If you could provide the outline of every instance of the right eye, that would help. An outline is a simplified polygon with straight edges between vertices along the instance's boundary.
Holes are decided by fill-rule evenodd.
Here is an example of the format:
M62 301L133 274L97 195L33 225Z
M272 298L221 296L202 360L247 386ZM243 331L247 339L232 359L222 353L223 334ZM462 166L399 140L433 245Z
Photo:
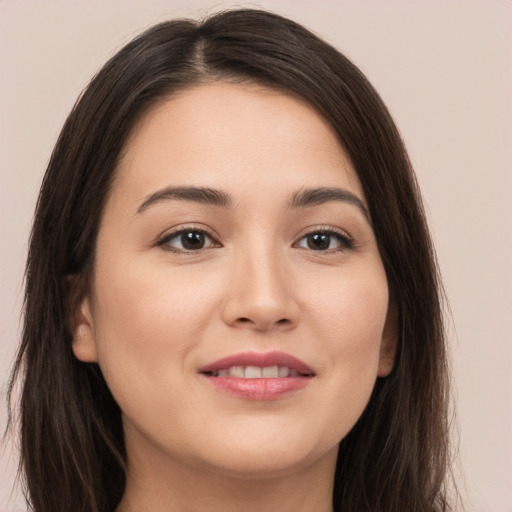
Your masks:
M158 243L158 246L160 246L167 250L175 252L187 253L199 251L212 247L218 246L211 236L206 231L197 229L181 229L165 235Z

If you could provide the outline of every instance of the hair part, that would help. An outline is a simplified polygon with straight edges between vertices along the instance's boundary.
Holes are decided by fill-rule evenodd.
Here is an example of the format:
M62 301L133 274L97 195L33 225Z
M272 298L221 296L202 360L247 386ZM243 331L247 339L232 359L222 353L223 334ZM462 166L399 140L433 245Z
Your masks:
M223 81L256 84L299 97L315 108L332 125L355 167L364 191L399 324L399 343L394 369L388 377L379 378L363 416L340 444L333 499L334 511L379 512L406 510L433 512L451 510L445 486L449 463L447 409L448 380L439 275L417 184L402 140L384 104L362 73L345 56L298 24L266 11L243 9L218 13L200 22L179 19L154 26L121 49L91 81L67 119L52 154L38 199L27 261L23 334L9 389L11 407L16 379L24 379L20 405L21 431L21 465L27 488L27 498L35 512L75 511L112 512L124 493L126 459L120 410L112 396L97 364L79 362L72 353L71 317L78 303L87 293L94 266L95 245L102 213L127 141L141 117L155 104L181 91L204 84Z

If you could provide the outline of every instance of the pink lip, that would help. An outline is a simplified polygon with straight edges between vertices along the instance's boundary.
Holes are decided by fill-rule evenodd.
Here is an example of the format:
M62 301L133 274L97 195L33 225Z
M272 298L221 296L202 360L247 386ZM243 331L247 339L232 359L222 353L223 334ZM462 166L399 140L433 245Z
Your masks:
M290 355L280 352L275 351L264 353L250 352L237 354L221 359L202 367L199 371L209 383L219 390L243 399L256 401L275 400L306 387L311 381L314 374L311 368L302 361ZM234 366L252 366L265 367L277 366L285 366L307 374L303 376L279 378L260 378L248 379L232 377L215 377L207 373L214 372Z
M237 354L220 359L199 369L200 373L213 372L234 366L256 366L260 367L279 366L286 366L292 369L295 369L300 372L308 372L313 373L312 369L304 362L286 353L275 351L262 353L254 352L249 352Z

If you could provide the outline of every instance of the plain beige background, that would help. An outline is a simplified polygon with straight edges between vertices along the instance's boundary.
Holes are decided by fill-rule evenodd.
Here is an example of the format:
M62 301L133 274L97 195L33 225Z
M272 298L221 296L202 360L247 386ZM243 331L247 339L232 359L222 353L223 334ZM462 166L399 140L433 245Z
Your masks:
M23 266L32 213L44 169L61 126L81 89L110 55L137 32L155 22L177 16L200 16L219 8L237 5L265 7L298 20L327 39L358 64L383 96L402 131L423 190L453 316L450 334L460 437L460 460L466 475L468 511L512 512L512 209L511 204L512 178L512 2L503 0L457 1L341 1L261 0L256 3L213 2L206 0L86 1L0 0L0 283L0 383L1 387L0 428L4 428L6 415L4 400L6 380L18 338ZM9 443L0 458L0 512L25 511L19 491L11 494L16 454L14 443Z

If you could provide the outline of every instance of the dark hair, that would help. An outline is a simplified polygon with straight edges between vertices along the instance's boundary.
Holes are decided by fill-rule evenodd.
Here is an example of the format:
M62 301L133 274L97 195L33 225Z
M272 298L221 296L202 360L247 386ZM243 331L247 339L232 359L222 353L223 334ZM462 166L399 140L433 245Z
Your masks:
M71 352L70 313L86 292L93 265L99 222L124 145L138 120L152 105L183 89L217 81L255 83L298 96L314 107L335 129L357 172L368 204L372 223L389 284L391 299L398 313L399 341L394 369L388 377L379 378L362 418L340 443L333 498L334 510L347 512L438 511L450 509L446 486L448 466L447 372L439 277L417 185L401 138L382 100L361 72L345 56L301 26L283 17L260 10L229 10L200 21L174 20L154 26L121 49L95 76L74 107L65 124L52 155L38 199L27 264L23 338L11 380L10 397L17 378L24 373L20 407L21 429L21 466L25 476L28 499L36 512L78 511L113 512L125 489L125 452L120 412L96 364L79 362Z

